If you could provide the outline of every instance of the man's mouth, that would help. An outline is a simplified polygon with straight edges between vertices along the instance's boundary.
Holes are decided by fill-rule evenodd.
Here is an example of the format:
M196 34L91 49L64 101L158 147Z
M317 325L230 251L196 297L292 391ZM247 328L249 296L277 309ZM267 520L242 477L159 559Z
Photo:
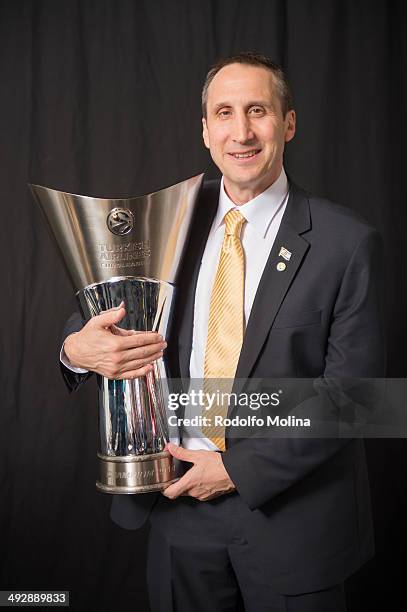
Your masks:
M236 159L245 159L253 157L258 154L261 150L262 149L254 149L252 150L243 152L233 153L228 153Z

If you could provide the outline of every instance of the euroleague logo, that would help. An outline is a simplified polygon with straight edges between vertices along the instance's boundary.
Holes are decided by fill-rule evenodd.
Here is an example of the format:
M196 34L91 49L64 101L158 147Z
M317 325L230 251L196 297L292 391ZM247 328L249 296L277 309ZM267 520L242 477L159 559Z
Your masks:
M129 209L119 208L115 208L108 214L106 222L107 226L111 233L121 236L128 234L131 232L134 226L134 217L132 213Z

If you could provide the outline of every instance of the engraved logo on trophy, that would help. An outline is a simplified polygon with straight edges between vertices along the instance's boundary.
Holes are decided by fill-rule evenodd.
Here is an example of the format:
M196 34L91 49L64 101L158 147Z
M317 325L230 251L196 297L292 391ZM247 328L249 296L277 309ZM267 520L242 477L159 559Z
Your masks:
M123 242L120 244L102 243L96 244L96 256L101 268L114 268L117 270L137 266L143 266L147 258L151 258L151 250L149 240L137 242Z
M125 235L131 232L134 226L134 217L132 213L129 209L119 208L114 208L109 214L107 218L107 227L113 234L121 236Z

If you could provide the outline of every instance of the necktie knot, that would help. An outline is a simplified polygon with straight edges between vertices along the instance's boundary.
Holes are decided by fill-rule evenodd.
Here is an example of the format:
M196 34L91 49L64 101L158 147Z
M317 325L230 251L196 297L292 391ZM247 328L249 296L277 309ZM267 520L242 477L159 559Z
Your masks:
M242 227L246 220L244 216L236 209L232 209L224 216L225 226L225 235L231 235L239 238L241 231Z

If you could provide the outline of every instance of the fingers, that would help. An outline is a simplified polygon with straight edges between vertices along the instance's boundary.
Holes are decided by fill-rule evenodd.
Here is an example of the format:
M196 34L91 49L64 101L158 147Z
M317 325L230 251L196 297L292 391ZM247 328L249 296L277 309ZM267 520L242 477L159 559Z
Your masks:
M126 313L123 300L120 305L105 311L90 319L89 323L96 327L105 329L109 327L112 334L121 338L124 342L118 346L118 350L128 349L161 343L164 341L163 336L156 331L147 332L147 331L128 330L116 326L124 317Z
M155 361L162 357L163 353L164 352L160 351L145 359L138 359L128 362L121 367L118 372L121 375L140 369L147 365L151 364Z
M125 337L120 337L120 347L123 349L130 349L138 347L142 347L148 345L152 345L164 342L164 337L156 332L133 332L132 334Z
M188 492L191 487L191 483L190 472L187 472L176 482L161 491L163 495L170 499L175 499L181 495L188 494Z
M201 450L192 450L186 449L180 446L178 446L172 443L168 443L166 446L166 450L170 451L170 454L180 460L195 463L201 454Z
M150 364L163 356L163 352L167 345L164 341L157 343L131 349L127 349L123 350L120 345L116 345L107 351L107 361L106 365L110 365L110 370L108 373L108 378L115 378L119 375L144 366Z
M140 360L153 361L159 357L155 356L161 352L160 358L164 350L167 346L167 342L158 342L160 343L150 344L146 346L139 347L132 349L127 349L124 353L123 357L127 363L136 360Z
M146 346L148 350L147 355L155 351L153 347L157 347L156 351L166 347L167 345L162 335L157 332L150 332L130 330L120 328L113 324L110 329L113 335L123 338L127 337L127 340L121 343L118 348L125 350L129 350L133 348Z
M132 330L129 330L118 327L116 325L112 325L110 328L111 333L118 336L131 336L137 333Z
M153 371L154 367L151 363L140 368L124 372L121 374L114 377L115 380L127 380L139 378L145 376L149 373Z
M125 314L124 301L119 306L105 311L98 315L92 318L89 323L96 327L103 328L109 327L118 323L124 318Z

